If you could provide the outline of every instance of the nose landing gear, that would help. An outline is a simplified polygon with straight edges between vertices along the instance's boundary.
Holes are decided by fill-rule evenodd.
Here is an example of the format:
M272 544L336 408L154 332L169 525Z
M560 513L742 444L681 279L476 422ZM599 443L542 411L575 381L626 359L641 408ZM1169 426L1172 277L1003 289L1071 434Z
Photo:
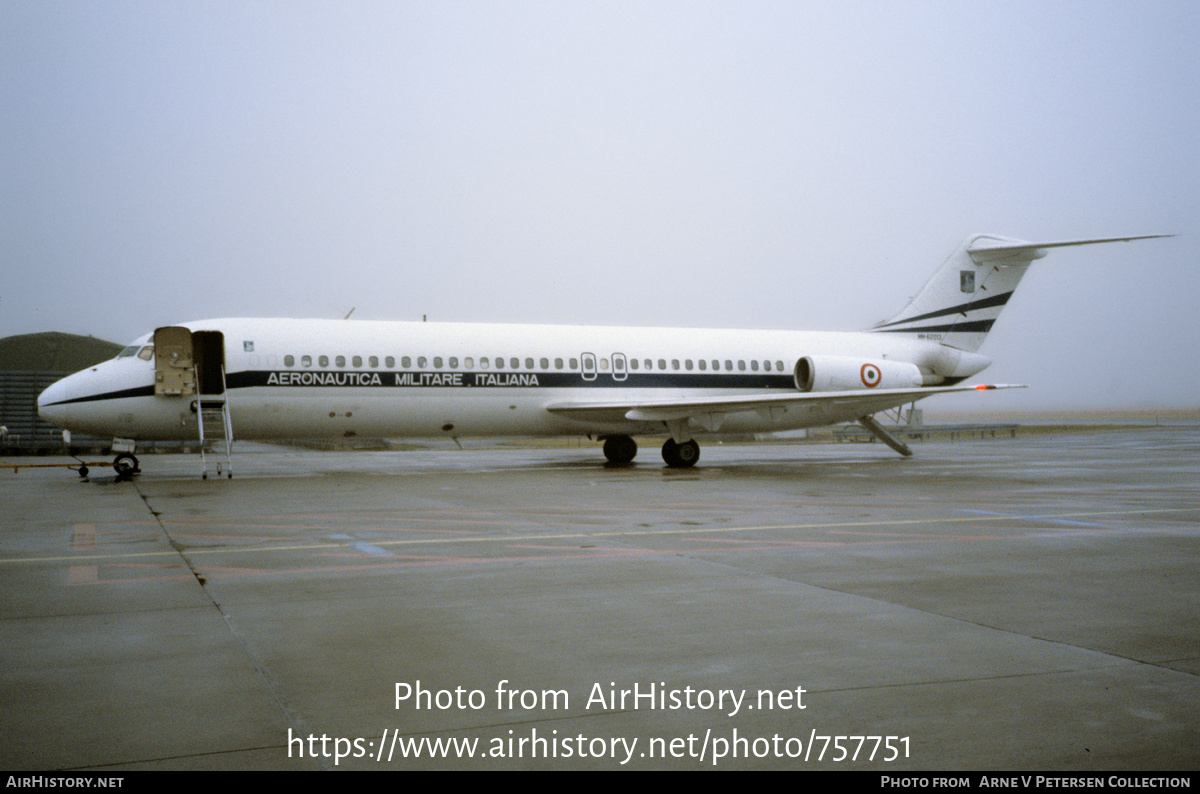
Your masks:
M135 455L128 453L117 454L112 465L119 479L130 479L135 474L140 473L140 468L138 460Z

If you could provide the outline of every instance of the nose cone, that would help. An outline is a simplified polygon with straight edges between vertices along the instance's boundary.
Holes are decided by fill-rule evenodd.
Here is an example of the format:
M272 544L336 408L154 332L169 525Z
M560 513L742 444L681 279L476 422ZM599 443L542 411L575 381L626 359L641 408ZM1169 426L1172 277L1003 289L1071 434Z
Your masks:
M66 383L67 377L51 385L40 394L37 399L37 413L44 420L59 427L64 427L65 411L65 404L70 398L69 387Z

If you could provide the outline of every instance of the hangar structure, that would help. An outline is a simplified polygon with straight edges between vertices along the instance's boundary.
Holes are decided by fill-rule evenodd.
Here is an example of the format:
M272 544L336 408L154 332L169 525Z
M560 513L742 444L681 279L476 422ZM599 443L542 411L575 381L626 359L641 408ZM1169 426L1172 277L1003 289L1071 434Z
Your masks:
M62 431L43 420L37 415L37 397L47 387L65 376L112 358L122 349L122 345L90 337L58 332L45 332L0 338L0 426L7 428L0 443L5 452L14 453L60 450L63 443ZM72 438L72 447L108 447L112 440L76 436Z

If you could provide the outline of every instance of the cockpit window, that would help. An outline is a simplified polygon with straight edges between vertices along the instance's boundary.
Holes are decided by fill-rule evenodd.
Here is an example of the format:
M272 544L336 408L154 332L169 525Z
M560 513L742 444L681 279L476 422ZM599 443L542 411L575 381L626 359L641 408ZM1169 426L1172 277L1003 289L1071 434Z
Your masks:
M117 356L117 358L121 358L130 357L136 355L140 346L134 345L124 348Z
M145 361L152 361L154 349L152 345L142 346L137 355L139 358Z

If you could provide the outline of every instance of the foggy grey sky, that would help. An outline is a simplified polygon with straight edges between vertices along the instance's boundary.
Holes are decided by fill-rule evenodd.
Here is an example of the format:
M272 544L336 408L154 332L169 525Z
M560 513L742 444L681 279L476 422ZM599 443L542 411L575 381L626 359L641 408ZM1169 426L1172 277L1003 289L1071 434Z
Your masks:
M967 402L977 409L1200 407L1197 245L1200 241L1200 3L1193 2L257 2L113 2L8 0L0 6L0 336L57 329L125 342L162 324L224 316L339 317L354 306L354 319L391 319L857 330L894 313L967 234L985 232L1036 240L1177 232L1173 239L1054 251L1035 264L981 351L997 361L982 378L1034 386Z

